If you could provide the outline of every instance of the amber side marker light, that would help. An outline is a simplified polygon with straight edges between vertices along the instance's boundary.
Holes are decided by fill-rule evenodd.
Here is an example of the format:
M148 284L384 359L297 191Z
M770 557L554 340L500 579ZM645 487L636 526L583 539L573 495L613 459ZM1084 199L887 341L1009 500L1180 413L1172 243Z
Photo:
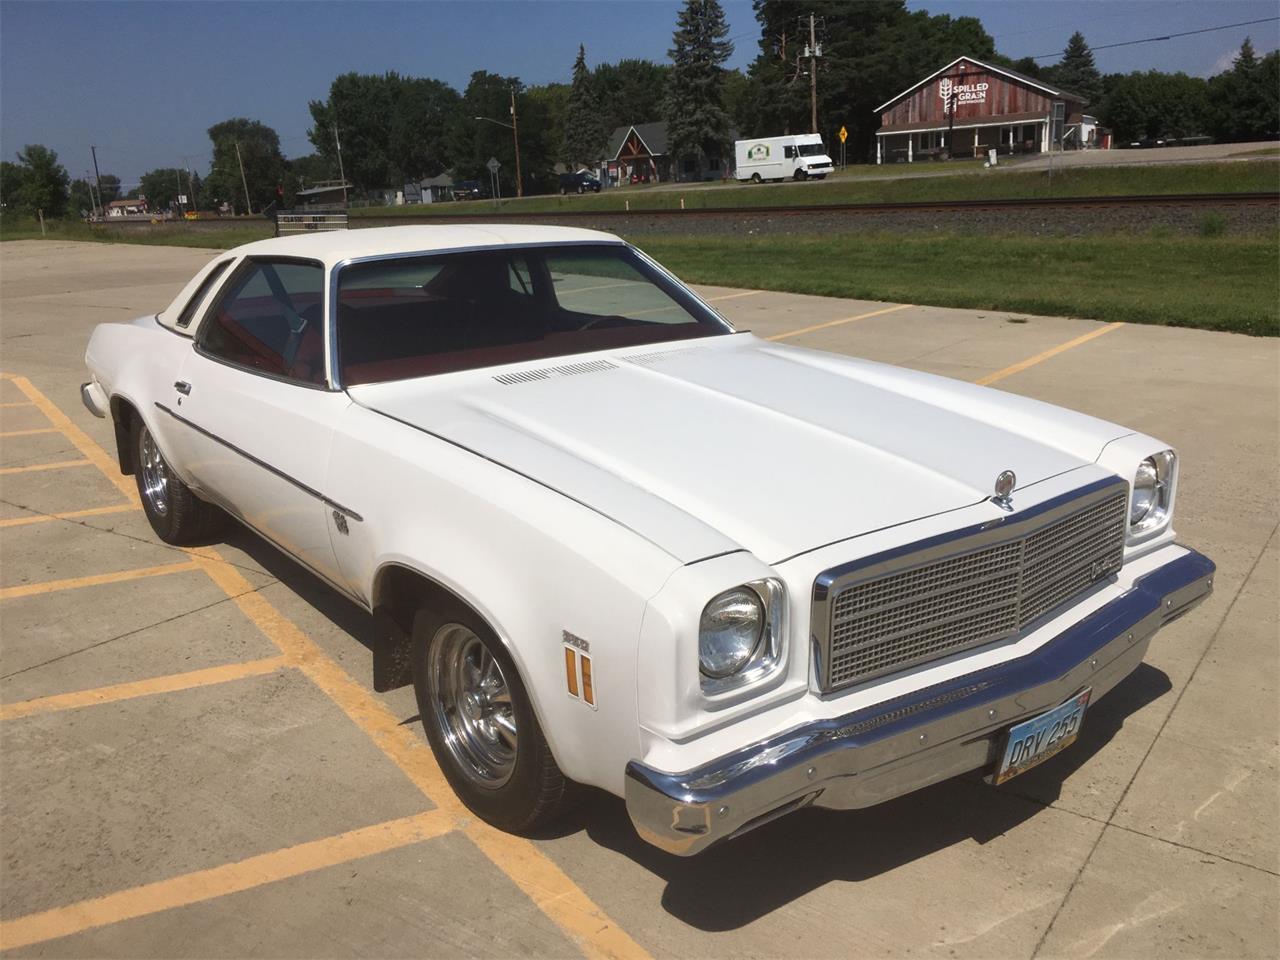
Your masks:
M577 671L577 654L572 648L564 647L565 666L568 689L570 694L575 697L579 697L579 691Z
M594 697L590 657L583 655L581 659L582 661L582 675L583 697L586 703L594 706L595 702Z

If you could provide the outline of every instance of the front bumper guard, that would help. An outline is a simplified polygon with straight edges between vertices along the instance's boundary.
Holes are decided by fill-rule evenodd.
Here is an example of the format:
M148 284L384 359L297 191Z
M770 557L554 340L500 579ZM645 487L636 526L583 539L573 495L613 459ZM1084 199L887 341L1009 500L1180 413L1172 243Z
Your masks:
M680 774L668 774L633 761L627 765L625 791L627 810L641 838L671 853L687 856L804 806L850 809L870 806L995 762L1003 733L1013 724L1053 708L1087 686L1095 702L1139 666L1153 635L1161 626L1192 608L1211 592L1215 565L1201 554L1191 551L1139 579L1130 590L1067 629L1031 654L845 716L811 723Z

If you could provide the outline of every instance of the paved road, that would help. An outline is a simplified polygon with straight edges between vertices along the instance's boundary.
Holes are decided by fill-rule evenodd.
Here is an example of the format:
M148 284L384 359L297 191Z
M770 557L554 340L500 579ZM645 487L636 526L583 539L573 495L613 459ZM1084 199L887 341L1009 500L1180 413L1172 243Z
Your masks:
M689 862L664 855L635 838L619 800L595 794L560 832L532 842L506 837L464 816L425 749L410 692L376 695L369 688L368 626L358 612L252 536L238 533L214 552L184 553L158 544L130 499L130 483L110 470L111 430L78 404L84 345L93 324L157 310L212 253L168 248L30 242L0 244L0 333L3 337L0 616L0 942L12 956L1011 956L1275 956L1279 953L1278 690L1280 343L1232 335L707 288L702 292L739 325L790 342L975 380L1124 422L1176 444L1183 457L1179 531L1220 565L1212 600L1158 634L1146 665L1089 713L1082 741L1041 768L997 790L965 777L862 813L799 813Z

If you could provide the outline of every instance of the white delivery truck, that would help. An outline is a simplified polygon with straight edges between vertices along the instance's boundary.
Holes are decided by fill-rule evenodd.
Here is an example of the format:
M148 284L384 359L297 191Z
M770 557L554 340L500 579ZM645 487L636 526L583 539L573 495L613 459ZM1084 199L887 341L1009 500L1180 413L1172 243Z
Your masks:
M802 134L750 140L735 141L736 177L739 181L751 181L757 183L767 180L823 178L833 170L833 164L819 134Z

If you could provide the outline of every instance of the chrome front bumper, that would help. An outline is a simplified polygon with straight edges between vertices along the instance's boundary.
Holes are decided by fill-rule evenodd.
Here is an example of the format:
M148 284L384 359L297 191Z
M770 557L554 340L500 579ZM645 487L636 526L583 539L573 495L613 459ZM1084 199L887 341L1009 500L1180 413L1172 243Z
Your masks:
M109 410L109 403L101 386L95 380L81 384L80 393L83 404L93 415L99 418L107 418Z
M1097 700L1138 667L1156 630L1205 598L1212 590L1215 565L1201 554L1191 551L1137 580L1132 589L1058 635L1030 655L837 718L815 722L682 773L664 773L634 761L627 765L625 795L630 817L642 838L669 852L687 856L799 808L811 805L845 809L867 807L995 762L1003 733L1013 724L1056 706L1087 686Z

